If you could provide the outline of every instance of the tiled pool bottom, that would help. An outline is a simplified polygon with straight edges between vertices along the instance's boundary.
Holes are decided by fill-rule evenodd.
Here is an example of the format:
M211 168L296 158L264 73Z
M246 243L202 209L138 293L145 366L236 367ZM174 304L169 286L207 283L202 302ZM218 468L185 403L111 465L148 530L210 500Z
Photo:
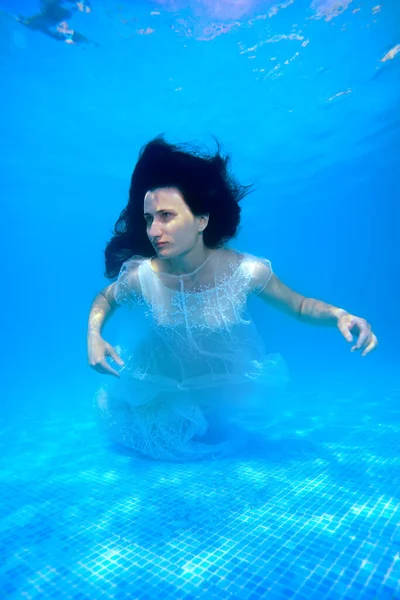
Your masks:
M344 399L309 397L295 399L295 408L284 407L270 415L264 442L244 456L222 461L185 464L158 463L110 450L99 435L97 425L86 411L83 423L80 415L54 416L35 422L30 416L17 426L7 422L1 426L1 506L0 598L95 600L99 598L128 599L259 599L400 600L400 393L385 397Z

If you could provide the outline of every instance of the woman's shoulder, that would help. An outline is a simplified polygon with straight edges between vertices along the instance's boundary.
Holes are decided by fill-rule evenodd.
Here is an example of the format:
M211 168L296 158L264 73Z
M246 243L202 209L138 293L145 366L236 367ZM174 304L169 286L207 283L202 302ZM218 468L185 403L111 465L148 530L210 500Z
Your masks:
M134 255L123 262L117 278L113 285L114 285L114 296L117 303L122 304L130 302L134 299L136 301L142 296L140 278L140 269L145 265L149 264L151 259L140 255Z
M251 266L251 265L255 268L258 266L266 264L270 266L271 264L269 259L255 255L251 253L237 250L232 248L226 248L224 249L227 253L226 257L239 266Z
M138 278L141 271L142 273L144 268L151 268L152 257L146 257L139 255L134 255L123 262L119 272L118 279L122 278L128 278L134 280Z
M267 285L271 279L273 272L271 262L269 259L245 252L240 252L233 250L232 252L233 260L237 261L237 271L244 279L248 284L250 292L260 293Z
M148 264L151 260L151 258L142 256L140 255L133 255L122 263L121 270L122 271L129 269L133 269L137 268L142 264L147 262Z

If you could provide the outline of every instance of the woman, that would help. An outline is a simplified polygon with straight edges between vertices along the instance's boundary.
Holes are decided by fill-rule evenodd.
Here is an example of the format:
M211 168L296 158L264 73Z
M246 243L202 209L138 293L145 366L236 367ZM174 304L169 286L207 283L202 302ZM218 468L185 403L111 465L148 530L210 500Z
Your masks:
M239 201L249 192L228 173L228 157L222 157L219 151L213 156L203 156L157 137L142 149L132 177L128 203L117 221L113 236L105 251L107 277L116 280L97 295L90 310L88 332L88 363L98 372L116 376L97 393L97 404L114 440L154 458L185 459L225 455L239 439L237 431L228 426L231 418L240 410L264 398L266 388L287 382L284 360L278 355L266 355L261 341L247 312L247 300L253 293L266 302L304 321L319 321L327 325L336 325L347 341L353 342L352 330L358 334L351 351L361 350L363 357L377 347L377 340L366 320L324 302L305 297L287 287L273 272L270 261L234 251L226 247L226 242L235 236L240 220ZM101 335L103 324L120 305L143 311L142 326L148 325L144 337L139 341L135 328L127 323L125 334L134 336L118 352ZM108 356L121 368L117 371L108 363Z

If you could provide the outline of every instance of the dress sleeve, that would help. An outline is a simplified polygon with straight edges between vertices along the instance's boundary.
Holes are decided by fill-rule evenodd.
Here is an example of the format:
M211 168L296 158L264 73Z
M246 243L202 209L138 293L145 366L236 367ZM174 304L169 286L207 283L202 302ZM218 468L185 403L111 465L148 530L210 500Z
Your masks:
M248 270L249 278L250 293L258 295L266 288L273 274L272 266L270 260L253 256L247 256L246 261L246 269Z
M141 302L142 296L139 274L139 265L143 262L144 258L135 256L124 262L121 268L117 279L113 285L113 290L115 302L119 305L135 305Z

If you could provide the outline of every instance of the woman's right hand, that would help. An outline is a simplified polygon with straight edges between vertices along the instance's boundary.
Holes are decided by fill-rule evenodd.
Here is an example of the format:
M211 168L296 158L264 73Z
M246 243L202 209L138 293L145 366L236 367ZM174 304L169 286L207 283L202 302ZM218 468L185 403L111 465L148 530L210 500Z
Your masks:
M100 334L96 332L89 332L88 337L88 362L90 366L98 372L104 374L108 374L120 377L119 373L112 368L106 359L106 357L110 357L118 364L122 366L125 364L112 346L102 338Z

